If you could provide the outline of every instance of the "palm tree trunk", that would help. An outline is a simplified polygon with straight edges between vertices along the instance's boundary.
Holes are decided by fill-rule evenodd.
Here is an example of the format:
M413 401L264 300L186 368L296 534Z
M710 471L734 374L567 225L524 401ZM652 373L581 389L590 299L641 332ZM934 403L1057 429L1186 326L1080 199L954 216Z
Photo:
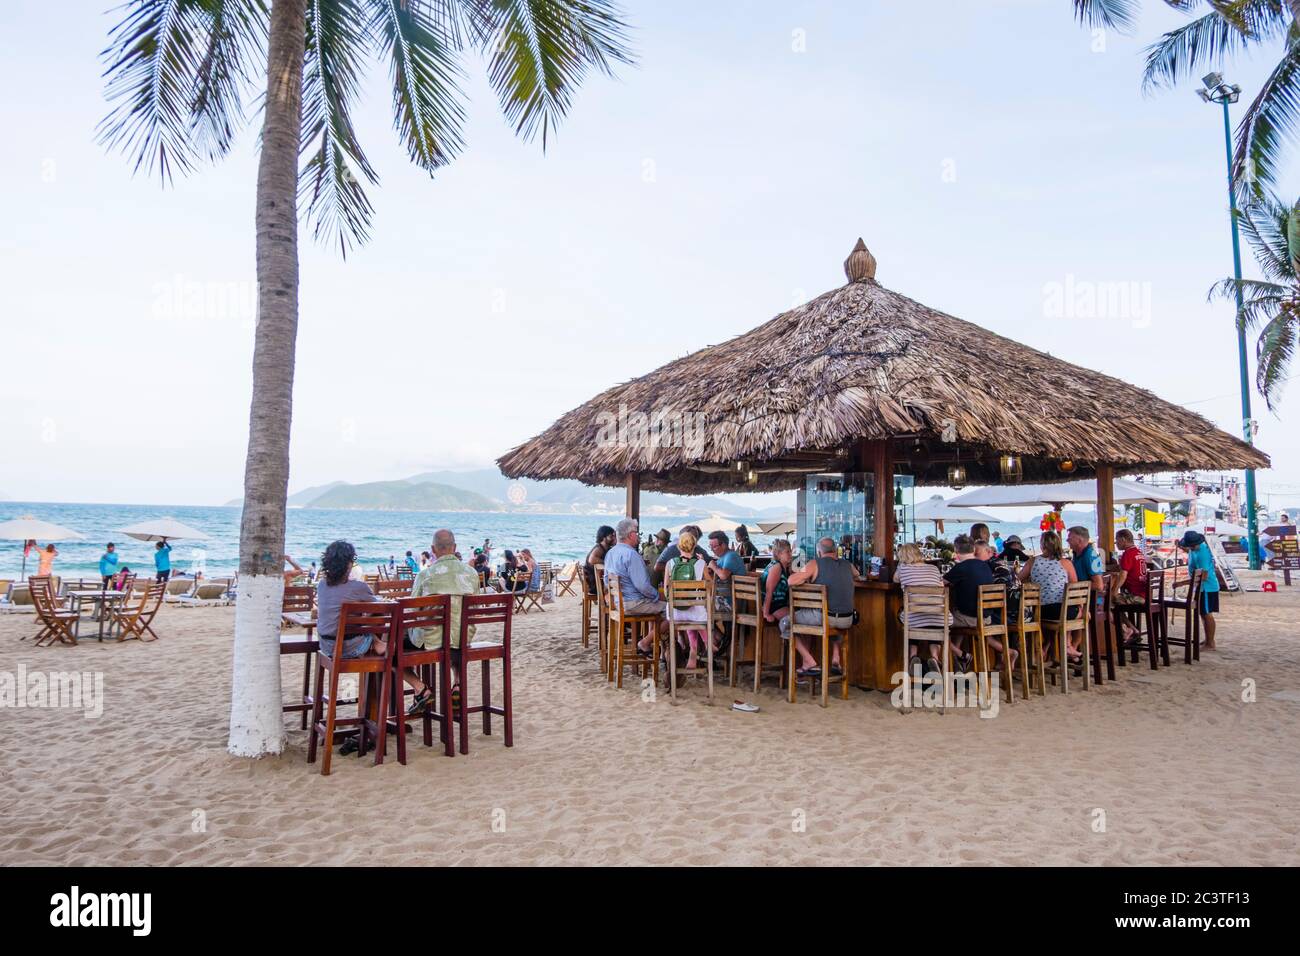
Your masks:
M240 757L279 753L284 745L279 654L279 628L283 589L283 563L295 348L298 308L297 187L302 105L302 81L305 46L305 0L273 0L270 17L267 90L256 194L256 265L258 288L258 313L255 336L253 382L240 543L240 575L236 613L229 752Z

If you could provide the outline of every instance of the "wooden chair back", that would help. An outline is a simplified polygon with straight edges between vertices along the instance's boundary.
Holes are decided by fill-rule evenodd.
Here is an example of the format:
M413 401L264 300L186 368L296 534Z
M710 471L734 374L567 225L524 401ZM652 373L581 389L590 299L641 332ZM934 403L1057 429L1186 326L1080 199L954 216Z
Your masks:
M827 633L829 628L828 619L827 590L825 585L805 584L789 588L790 628L791 634L820 637ZM797 621L796 614L799 610L811 610L820 614L820 624L802 624Z
M397 648L396 655L400 661L425 654L441 654L450 644L449 624L452 595L440 594L420 597L404 597L397 601L398 614L394 639ZM440 647L435 650L427 647L422 653L406 649L402 640L411 629L431 630L436 628L441 629Z
M395 603L365 602L348 602L341 605L332 658L333 670L345 672L352 670L360 671L378 669L364 666L360 659L345 660L342 656L345 640L369 634L376 640L388 641L393 634L399 606Z
M977 620L978 632L982 638L993 637L1004 637L1008 634L1007 617L1007 599L1006 588L1004 584L979 585L977 605L978 609ZM987 623L987 618L993 618L996 623Z
M287 586L284 590L282 602L282 614L309 612L314 609L316 592L314 588L307 586Z
M396 567L395 579L400 580L413 580L415 575L414 571L407 565L403 564Z
M940 585L917 585L903 588L903 654L904 668L901 713L911 713L914 696L911 687L912 674L909 667L910 651L912 641L930 642L935 641L941 642L940 671L943 699L938 711L943 714L949 701L948 678L951 668L950 617L950 595L947 587ZM912 625L913 615L936 618L942 623L938 626Z
M373 592L380 580L386 579L386 575L383 577L377 574L373 575L364 575L364 580Z
M388 599L396 599L409 597L413 588L413 579L386 578L377 582L372 588L377 596Z
M759 591L759 578L755 575L736 575L732 577L732 593L733 619L737 625L758 627L761 620L761 601Z

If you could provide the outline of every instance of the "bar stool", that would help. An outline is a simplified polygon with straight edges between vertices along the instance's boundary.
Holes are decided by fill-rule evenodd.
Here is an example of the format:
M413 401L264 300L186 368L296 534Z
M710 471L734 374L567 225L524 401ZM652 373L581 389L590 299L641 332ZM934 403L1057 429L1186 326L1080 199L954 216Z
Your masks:
M1006 587L1002 584L979 585L977 600L976 626L956 626L951 629L952 636L967 637L971 639L971 655L975 672L989 673L991 681L992 667L988 637L1000 637L1004 648L1002 669L1008 703L1014 699L1009 657L1006 651L1009 645L1007 619ZM988 618L995 617L999 624L987 623Z
M909 713L913 710L911 682L913 676L908 667L911 656L910 649L913 641L943 643L940 661L941 687L942 694L939 709L940 714L946 713L949 694L951 667L951 653L949 593L945 586L915 586L903 588L903 655L904 667L902 685L903 695L899 713ZM937 617L942 623L941 627L912 625L913 616Z
M611 668L610 680L614 680L613 673L617 673L617 687L622 689L624 668L630 664L638 672L652 671L654 684L657 684L660 649L658 622L661 617L657 614L632 614L626 611L619 576L611 573L606 583L608 615L607 630L608 652ZM644 626L650 627L653 637L651 658L647 660L637 656L636 647ZM631 661L624 661L630 646L632 654ZM630 632L630 637L625 634L625 629Z
M1184 636L1180 638L1169 637L1166 623L1165 644L1184 647L1184 662L1189 665L1194 661L1199 661L1200 637L1199 611L1204 582L1207 576L1206 570L1198 570L1187 579L1188 594L1184 600L1177 597L1178 584L1175 571L1175 582L1172 590L1172 596L1166 595L1163 602L1166 609L1185 610Z
M596 608L598 645L601 671L607 675L607 680L612 680L612 666L609 657L608 626L608 608L607 589L605 581L605 568L603 564L598 564L593 566L596 589Z
M1035 583L1021 584L1020 611L1017 619L1012 622L1012 632L1019 640L1022 687L1022 698L1029 699L1031 695L1031 674L1037 677L1037 692L1039 696L1046 696L1046 681L1043 648L1041 586ZM1036 661L1036 667L1031 667L1031 661Z
M757 670L764 622L761 615L757 575L737 575L732 577L732 619L731 642L728 651L728 677L730 686L736 687L738 666L747 663L755 665L755 685L757 685ZM755 640L747 659L741 657L745 635L744 628L750 628Z
M676 701L678 673L699 675L701 667L678 669L676 649L679 633L691 630L705 630L706 665L704 670L707 680L707 694L709 701L713 700L713 651L714 591L711 581L678 581L669 579L667 588L669 648L669 684L671 700ZM697 607L705 609L706 617L704 622L679 619L674 612L688 610Z
M1068 692L1068 677L1071 666L1065 648L1071 634L1078 633L1082 635L1082 682L1084 691L1090 688L1088 624L1091 608L1091 583L1086 581L1067 584L1061 605L1061 616L1056 621L1045 617L1042 622L1043 631L1053 640L1055 661L1046 670L1055 682L1059 672L1063 694Z
M332 656L316 653L316 677L312 719L308 750L308 763L315 763L318 740L323 736L325 743L321 774L329 775L335 733L337 729L358 728L359 744L358 756L364 755L370 736L370 720L367 710L368 696L365 677L372 674L381 674L380 701L386 698L390 690L392 648L382 655L371 652L359 658L343 659L342 654L345 639L371 634L376 641L392 641L398 609L396 603L362 602L348 602L341 606L337 635ZM337 718L339 677L344 673L362 675L356 717ZM328 703L322 720L324 673L330 672ZM376 754L376 763L382 762L382 749Z
M821 707L828 707L829 685L835 682L841 683L841 699L848 699L848 652L847 629L830 627L827 603L827 590L825 585L806 584L789 587L789 608L790 634L785 650L788 687L788 701L793 704L796 700L797 671L796 664L798 656L793 644L797 635L821 639L820 675L810 675L812 693L816 693L818 678L821 683ZM830 646L832 629L841 637L841 674L837 676L830 673ZM800 610L812 611L820 616L818 624L803 624L798 621L797 615Z
M467 595L462 598L459 638L459 667L460 705L456 718L460 723L460 753L469 753L468 718L471 713L483 714L483 733L491 736L491 715L496 714L504 718L504 743L506 747L513 747L513 722L511 668L511 628L514 594ZM475 662L482 664L482 704L470 707L468 703L468 667ZM469 628L497 623L503 624L502 642L498 643L487 641L470 641ZM491 660L500 660L502 669L503 699L500 708L491 704L490 665Z
M314 654L319 650L319 643L312 634L316 626L315 615L315 588L308 586L285 586L282 602L282 631L280 637L280 656L300 654L304 656L304 668L300 703L282 705L282 713L301 713L301 729L308 729L308 713L312 711L311 678ZM283 631L284 626L305 628L305 635L286 635Z
M1095 612L1093 616L1089 632L1093 645L1091 652L1094 683L1101 685L1107 680L1114 682L1116 678L1116 657L1121 655L1119 635L1122 630L1116 623L1114 595L1117 573L1104 574L1105 586L1103 591L1093 596ZM1104 660L1106 667L1105 678L1102 673L1101 665Z
M1146 596L1140 615L1144 625L1142 631L1147 638L1150 669L1155 670L1159 668L1158 657L1166 667L1170 664L1167 639L1167 613L1164 602L1165 586L1165 576L1162 570L1148 575ZM1134 645L1132 649L1132 662L1136 664L1140 656L1138 647Z
M434 690L432 703L425 707L421 715L424 745L432 748L432 724L436 716L440 726L440 735L446 756L455 756L450 709L450 619L451 595L442 594L399 600L394 640L393 693L382 698L378 748L382 753L386 747L388 709L392 708L396 724L398 761L406 765L407 714L403 713L405 696L402 690L402 674L408 668L418 671L426 685ZM407 649L405 637L415 629L439 631L440 639L436 646L419 650Z
M578 576L580 580L582 601L581 608L581 628L580 637L583 648L588 648L590 635L593 628L591 616L593 610L597 613L597 618L595 624L599 642L600 617L599 593L594 593L585 573L580 571Z

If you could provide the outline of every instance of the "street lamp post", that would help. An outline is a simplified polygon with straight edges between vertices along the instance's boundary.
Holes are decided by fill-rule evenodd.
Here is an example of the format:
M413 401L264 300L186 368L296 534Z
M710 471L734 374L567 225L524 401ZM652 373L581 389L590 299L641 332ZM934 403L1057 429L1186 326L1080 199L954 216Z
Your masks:
M1222 105L1224 130L1234 267L1236 282L1237 327L1243 435L1246 442L1253 445L1254 432L1252 416L1244 318L1244 307L1241 286L1242 277L1236 195L1232 166L1232 147L1229 105L1238 102L1241 86L1225 84L1221 73L1213 72L1204 77L1205 88L1196 91L1205 102ZM1256 489L1254 468L1245 471L1249 566L1253 571L1261 567L1256 504Z

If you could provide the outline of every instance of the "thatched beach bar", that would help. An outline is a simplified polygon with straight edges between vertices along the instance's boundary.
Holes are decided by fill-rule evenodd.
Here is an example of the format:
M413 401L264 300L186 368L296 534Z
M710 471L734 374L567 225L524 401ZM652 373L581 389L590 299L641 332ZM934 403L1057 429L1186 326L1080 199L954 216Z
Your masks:
M849 679L860 686L889 690L891 675L902 669L899 617L902 590L891 582L894 548L917 486L987 485L1018 481L1052 482L1094 477L1097 483L1097 547L1105 552L1114 540L1112 482L1117 475L1198 469L1268 468L1268 456L1192 412L1121 380L1067 362L921 304L876 282L876 260L860 238L844 264L847 283L728 341L705 348L597 395L497 461L504 475L542 480L567 479L627 489L626 514L639 518L641 489L687 494L793 490L798 491L798 545L809 558L819 536L840 539L865 578L857 593L859 621L851 635ZM610 428L633 417L643 426Z

